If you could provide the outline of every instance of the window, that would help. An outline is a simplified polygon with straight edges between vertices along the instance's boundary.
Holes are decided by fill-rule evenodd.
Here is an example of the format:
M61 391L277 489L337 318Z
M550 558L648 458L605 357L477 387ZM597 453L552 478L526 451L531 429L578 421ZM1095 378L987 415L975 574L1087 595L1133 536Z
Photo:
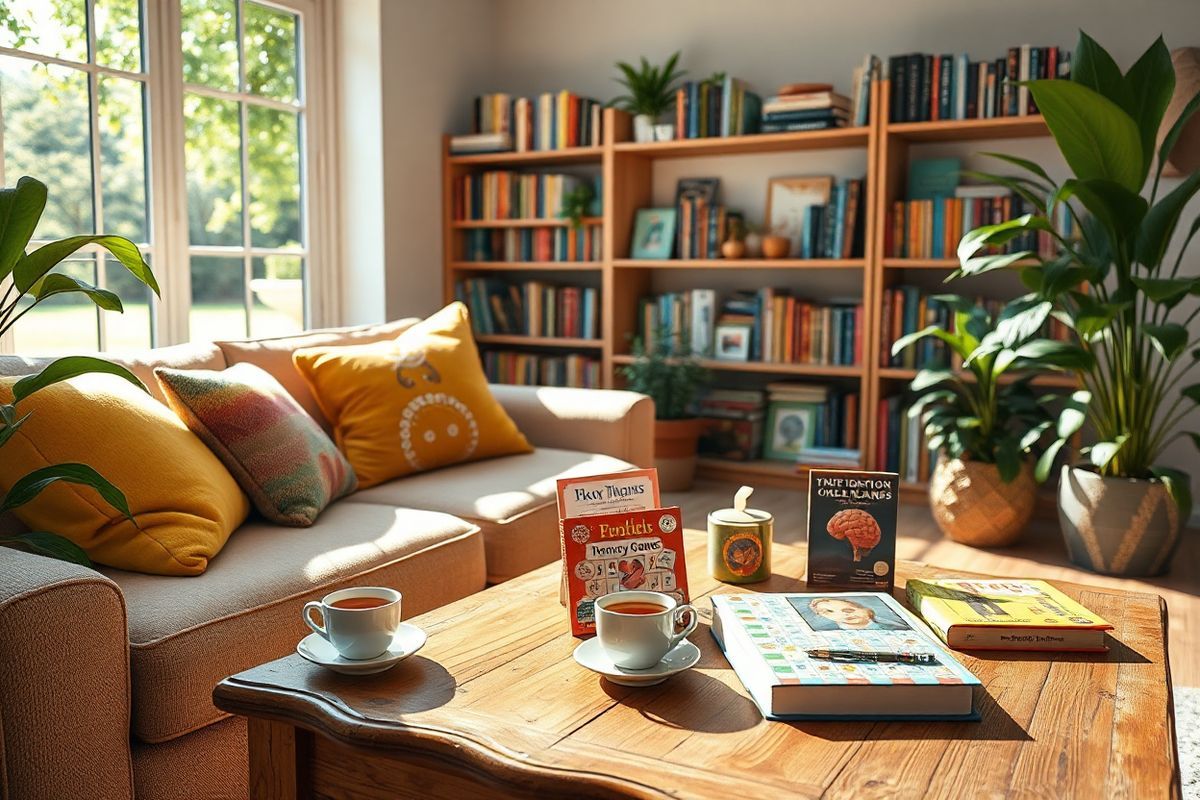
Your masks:
M0 0L0 134L3 144L2 180L10 186L24 173L40 178L50 189L50 203L34 239L44 240L77 233L106 232L125 235L142 245L164 291L161 304L101 252L83 251L69 264L70 273L120 293L125 314L100 313L90 304L55 297L27 313L1 348L23 353L55 353L93 349L120 350L181 341L278 335L299 331L309 323L309 280L315 243L330 251L331 243L310 241L311 198L329 194L314 187L320 177L309 152L327 127L308 128L315 98L306 81L323 49L321 37L306 36L315 14L326 12L323 0ZM177 31L179 35L155 36L157 31Z

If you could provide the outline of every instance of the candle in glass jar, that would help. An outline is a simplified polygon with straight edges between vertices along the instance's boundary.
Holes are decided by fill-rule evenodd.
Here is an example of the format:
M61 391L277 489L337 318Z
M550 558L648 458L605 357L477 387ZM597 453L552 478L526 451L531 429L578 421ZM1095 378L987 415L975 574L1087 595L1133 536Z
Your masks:
M742 584L766 580L771 575L771 544L773 533L773 517L769 512L745 507L753 488L743 485L735 495L733 507L712 511L708 517L708 559L710 572L713 577L723 582Z

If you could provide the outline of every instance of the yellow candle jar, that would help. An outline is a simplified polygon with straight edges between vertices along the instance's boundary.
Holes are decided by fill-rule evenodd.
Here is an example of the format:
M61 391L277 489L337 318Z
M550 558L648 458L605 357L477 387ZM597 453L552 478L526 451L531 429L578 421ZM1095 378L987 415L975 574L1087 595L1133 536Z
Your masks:
M771 575L771 545L773 533L773 516L766 511L746 508L746 503L753 489L743 485L735 495L733 507L712 511L708 516L708 556L709 570L713 577L722 582L740 584L761 582Z

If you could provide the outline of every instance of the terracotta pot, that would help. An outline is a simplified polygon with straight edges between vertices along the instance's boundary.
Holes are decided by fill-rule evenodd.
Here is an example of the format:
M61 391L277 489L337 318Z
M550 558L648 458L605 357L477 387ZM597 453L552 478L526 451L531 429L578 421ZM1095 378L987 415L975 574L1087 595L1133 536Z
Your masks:
M690 489L694 480L697 458L697 444L701 429L701 421L697 418L676 420L655 420L655 465L658 471L660 489L664 491L685 491Z
M743 241L746 249L745 256L748 258L758 258L762 257L763 238L761 234L753 232L749 232L744 236Z
M724 258L734 260L743 258L746 253L746 248L744 242L734 239L730 239L723 243L721 247L721 253Z
M768 259L781 259L787 257L790 251L791 245L791 240L785 236L773 235L763 236L762 245L763 256Z
M978 547L1000 547L1014 544L1019 540L1032 515L1037 494L1032 465L1026 461L1017 477L1010 483L1003 482L994 464L958 459L949 459L943 456L939 460L930 479L929 494L933 516L942 532L955 542Z
M1122 576L1155 576L1166 572L1179 541L1182 526L1177 507L1160 481L1104 477L1089 469L1064 465L1061 473L1058 494L1058 508L1060 523L1070 558L1074 564L1102 574Z

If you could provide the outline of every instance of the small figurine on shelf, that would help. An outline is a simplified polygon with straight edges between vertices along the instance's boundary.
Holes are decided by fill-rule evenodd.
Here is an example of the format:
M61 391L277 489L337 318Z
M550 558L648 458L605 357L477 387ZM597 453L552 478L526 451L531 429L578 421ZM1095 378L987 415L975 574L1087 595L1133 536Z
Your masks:
M728 237L721 247L721 253L724 259L735 260L745 258L747 249L744 241L745 231L744 221L740 218L730 215L728 222Z
M763 236L761 226L750 222L744 222L745 232L743 238L743 242L745 246L745 257L753 259L761 258L763 255Z
M708 517L708 559L710 573L718 580L729 583L757 583L771 576L771 547L773 532L773 516L767 511L745 508L753 487L743 486L735 494L733 507L712 511Z

